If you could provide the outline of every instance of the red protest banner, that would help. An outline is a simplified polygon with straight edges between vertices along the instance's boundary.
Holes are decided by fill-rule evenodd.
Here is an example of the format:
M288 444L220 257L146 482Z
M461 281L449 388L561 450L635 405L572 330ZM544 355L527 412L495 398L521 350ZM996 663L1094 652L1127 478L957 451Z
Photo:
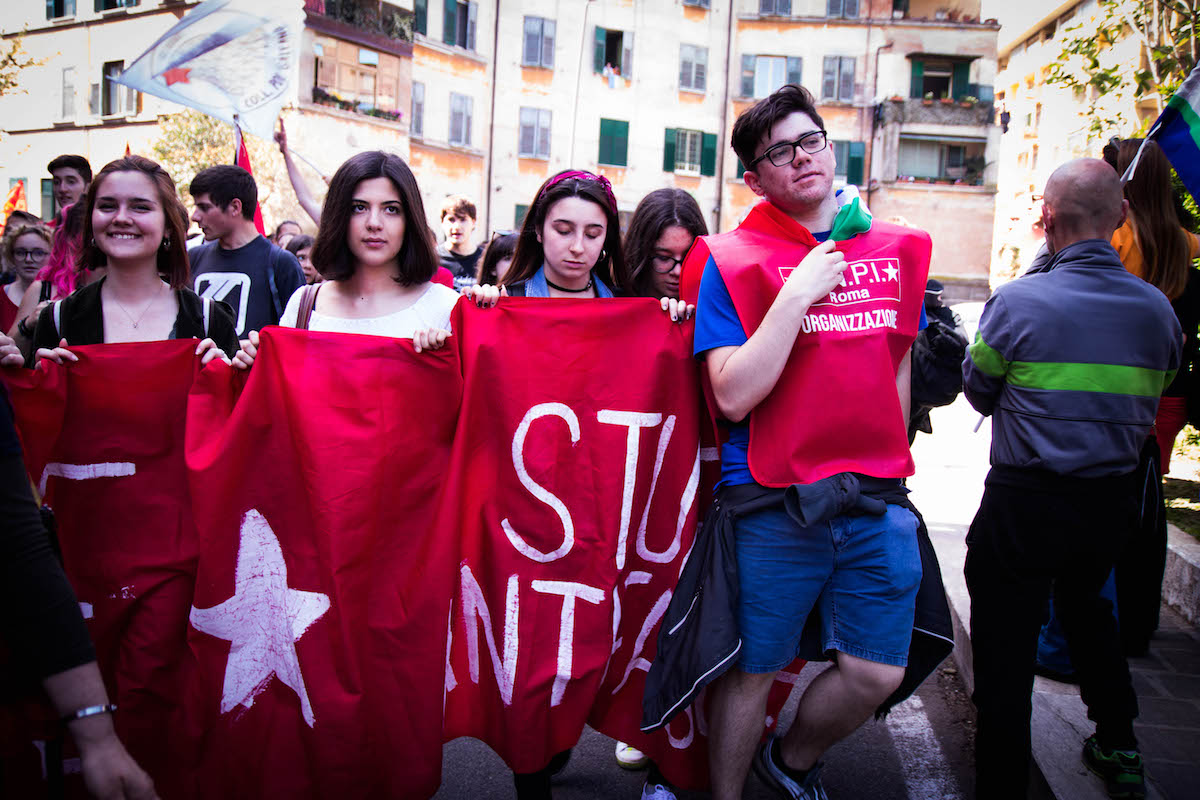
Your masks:
M188 495L183 449L187 396L198 365L192 340L72 348L80 361L63 367L46 362L39 371L4 370L31 473L56 515L65 569L80 602L111 700L121 709L114 719L117 732L133 756L149 771L162 791L170 791L177 776L173 764L177 746L172 721L185 677L187 614L192 595L197 548Z
M173 525L191 531L187 601L162 610L162 628L186 633L186 685L172 697L170 736L162 736L159 750L134 751L155 775L170 774L171 796L422 797L437 791L442 741L468 734L488 742L515 771L532 772L575 743L585 723L646 750L680 786L699 787L707 783L706 724L701 702L652 735L640 733L641 698L663 613L693 540L716 453L700 446L702 402L687 328L670 323L653 301L554 301L510 299L487 311L460 304L447 348L416 355L409 341L269 328L249 377L216 362L195 374L194 342L79 348L112 358L103 372L89 360L29 377L42 388L14 395L35 475L57 454L56 420L72 414L72 392L57 412L51 385L89 382L87 415L64 425L64 438L88 440L91 428L111 429L105 464L138 460L145 449L176 462L156 477L173 486ZM140 508L143 502L110 476L105 503ZM88 529L87 505L63 511L68 540ZM175 551L154 542L135 557L174 565ZM771 703L775 714L791 684L781 680ZM55 503L74 504L55 478ZM147 354L174 353L169 370ZM162 732L162 713L145 717ZM121 563L110 547L102 560Z
M435 792L440 780L446 630L456 570L457 538L438 521L437 499L445 478L461 392L461 374L454 349L415 354L409 340L265 329L258 359L238 397L241 376L222 364L209 365L193 391L188 419L188 457L201 547L189 642L199 668L186 705L185 726L196 738L200 757L194 785L198 797L239 796L310 798L425 797Z

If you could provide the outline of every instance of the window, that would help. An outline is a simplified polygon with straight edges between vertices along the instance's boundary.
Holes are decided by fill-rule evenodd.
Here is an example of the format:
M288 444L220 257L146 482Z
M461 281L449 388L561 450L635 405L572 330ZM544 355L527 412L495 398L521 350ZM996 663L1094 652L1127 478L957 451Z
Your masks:
M865 143L860 142L837 140L829 140L829 146L833 149L836 163L834 178L838 180L842 180L851 185L862 185L865 150Z
M827 0L827 16L832 17L849 18L853 19L859 17L859 0Z
M423 136L423 118L425 95L425 87L423 83L417 82L412 83L411 98L411 112L410 135L417 136Z
M471 97L455 93L450 93L450 122L449 143L455 145L470 146L471 140L472 107L473 101Z
M518 231L521 229L526 215L530 206L526 205L520 204L515 204L514 209L514 229Z
M827 56L824 60L824 68L821 99L828 101L850 102L854 100L854 81L855 59L851 57Z
M522 157L528 157L549 158L550 148L551 110L523 107L520 110L520 119L518 153Z
M76 100L75 79L76 71L74 67L67 67L62 69L61 104L61 119L66 120L70 120L74 118L76 113Z
M40 184L41 206L41 217L43 221L49 221L53 220L56 209L53 191L53 179L41 179Z
M627 166L628 133L629 125L628 121L614 120L600 118L599 150L598 161L600 165Z
M943 180L974 185L981 185L984 163L985 140L956 139L934 136L902 136L900 138L899 161L899 172L902 177Z
M139 5L140 0L94 0L94 11L100 12L122 8L134 7Z
M677 135L676 154L674 171L687 174L700 174L700 162L702 135L701 131L687 130L678 130Z
M444 11L444 42L474 51L476 47L477 3L460 0L445 0Z
M690 6L701 7L706 9L710 7L710 0L683 0L683 5Z
M680 48L680 88L701 91L705 91L706 87L707 60L708 52L707 48L684 44Z
M428 0L414 0L414 32L419 34L426 35L428 28Z
M362 47L357 44L319 35L314 41L315 69L313 96L314 102L330 104L361 113L386 112L375 116L395 120L400 119L400 61L398 57Z
M633 33L606 29L597 26L594 31L594 73L604 73L607 67L615 74L628 79L632 78Z
M791 16L791 0L759 0L759 14L764 15Z
M554 58L556 26L555 21L537 17L528 17L524 17L524 42L522 64L526 66L537 66L549 68L554 68Z
M137 113L140 102L140 93L130 88L125 87L115 81L123 72L124 61L106 62L103 67L102 83L97 92L100 105L99 112L102 116Z
M717 135L694 130L678 129L666 129L664 148L664 171L690 175L714 176L716 172Z
M914 98L921 98L929 96L936 99L949 97L959 99L971 94L969 80L970 63L965 61L953 61L949 59L913 59L912 64L912 80L910 96Z
M761 98L769 95L786 84L799 84L801 80L801 72L802 62L800 58L777 56L743 55L742 64L741 96Z
M76 0L46 0L46 16L47 20L74 16L76 11Z

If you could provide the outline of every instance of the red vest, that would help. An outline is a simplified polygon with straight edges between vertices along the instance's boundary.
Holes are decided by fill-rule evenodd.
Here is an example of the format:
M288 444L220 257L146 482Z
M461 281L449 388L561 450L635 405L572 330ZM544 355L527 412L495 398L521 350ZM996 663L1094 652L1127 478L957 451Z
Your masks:
M902 478L915 472L896 386L896 371L918 332L931 251L931 237L919 230L873 221L870 229L836 245L847 258L844 284L809 309L779 382L750 415L749 468L758 484L773 487L812 482L848 470L880 478ZM688 260L690 265L703 265L710 253L726 285L747 337L757 329L788 275L817 243L808 230L765 201L756 206L736 230L699 239ZM695 268L684 277L684 296L694 299L699 277Z

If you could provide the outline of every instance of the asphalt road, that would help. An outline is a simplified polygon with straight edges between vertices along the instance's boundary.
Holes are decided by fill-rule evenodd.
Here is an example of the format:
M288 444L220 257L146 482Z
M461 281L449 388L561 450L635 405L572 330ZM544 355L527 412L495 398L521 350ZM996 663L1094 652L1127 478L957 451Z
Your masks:
M870 798L874 800L924 800L928 798L967 798L973 796L973 759L974 710L953 667L947 661L919 690L916 695L882 721L871 721L827 753L824 782L830 798ZM646 773L622 770L615 764L613 739L586 728L568 766L554 779L555 800L590 800L596 798L639 798ZM515 798L510 771L487 746L473 739L460 739L443 747L443 786L435 797L441 800ZM763 800L776 797L751 774L744 796L748 800ZM781 717L790 722L803 680ZM678 800L698 800L709 796L704 792L678 792ZM813 677L825 666L815 665L807 669L803 678Z

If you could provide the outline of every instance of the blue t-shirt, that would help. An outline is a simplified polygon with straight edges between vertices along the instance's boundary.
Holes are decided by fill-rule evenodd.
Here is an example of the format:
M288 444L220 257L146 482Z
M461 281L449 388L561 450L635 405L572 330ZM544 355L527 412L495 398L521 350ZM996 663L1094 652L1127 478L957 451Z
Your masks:
M735 306L718 268L710 255L702 274L696 305L693 354L700 359L710 350L721 347L743 345L749 340L737 315ZM737 423L724 422L730 436L721 449L721 478L716 487L741 485L755 482L748 465L749 420ZM922 304L918 329L923 330L927 325L926 315ZM830 233L813 233L818 242L824 242Z

